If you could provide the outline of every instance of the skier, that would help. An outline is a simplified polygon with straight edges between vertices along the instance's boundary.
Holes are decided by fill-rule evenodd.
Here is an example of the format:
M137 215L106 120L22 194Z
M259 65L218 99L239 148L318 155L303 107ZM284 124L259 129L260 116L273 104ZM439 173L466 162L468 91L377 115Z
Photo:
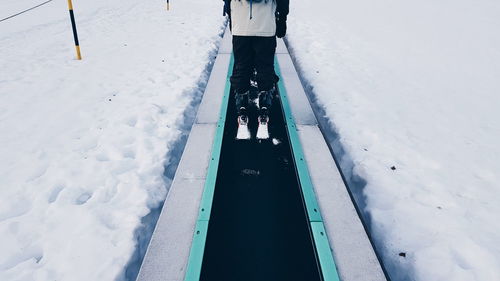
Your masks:
M289 0L224 0L224 14L229 16L230 28L233 36L232 41L233 45L234 63L233 71L230 81L235 93L236 107L238 115L238 133L237 138L250 139L250 134L248 130L248 101L251 77L255 69L257 74L256 78L259 94L259 115L258 119L259 127L256 138L263 139L268 138L267 125L269 118L269 114L275 89L274 85L277 78L274 71L274 58L276 47L276 37L283 38L286 33L286 22L289 9Z

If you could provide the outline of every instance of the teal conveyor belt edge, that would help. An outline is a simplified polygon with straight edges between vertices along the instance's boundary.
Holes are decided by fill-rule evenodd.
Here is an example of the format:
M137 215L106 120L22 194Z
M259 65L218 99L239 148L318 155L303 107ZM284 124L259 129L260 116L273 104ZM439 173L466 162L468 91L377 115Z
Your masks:
M320 211L312 185L308 169L304 159L301 145L288 101L286 92L277 59L275 57L275 64L276 72L280 79L278 85L284 117L286 124L293 155L295 160L295 166L299 180L305 207L309 221L310 229L322 276L324 281L340 281L339 277L323 223ZM227 110L230 92L230 83L229 79L231 75L234 62L234 57L231 55L226 81L225 89L218 122L206 180L199 210L199 215L196 224L185 276L184 281L198 281L200 278L211 210L212 206L219 163L221 152Z
M213 201L221 151L227 110L230 92L230 83L229 79L232 73L234 58L231 53L222 103L213 146L203 193L200 204L199 213L195 228L186 271L184 281L192 281L199 280L200 278L206 239L207 237L209 220Z
M280 79L278 86L282 107L292 151L295 161L295 166L299 180L305 206L309 220L312 237L314 242L314 246L320 266L322 276L324 281L338 281L340 280L332 253L330 245L323 223L319 207L305 160L297 130L288 101L286 89L284 85L284 79L281 74L279 64L277 58L275 58L275 66L276 72Z

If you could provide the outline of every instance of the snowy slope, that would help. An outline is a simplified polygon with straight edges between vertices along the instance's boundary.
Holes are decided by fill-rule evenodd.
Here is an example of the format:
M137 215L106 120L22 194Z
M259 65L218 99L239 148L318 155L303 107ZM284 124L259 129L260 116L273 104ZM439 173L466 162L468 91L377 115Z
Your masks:
M369 220L372 235L393 280L474 280L489 281L500 280L500 183L500 31L500 2L491 0L469 1L418 1L316 0L313 5L306 1L292 1L288 39L298 63L318 102L325 110L344 150L342 165Z
M0 16L0 20L28 9L44 2L49 1L47 0L43 1L31 0L2 0L1 5Z
M50 3L27 13L0 23L0 199L0 280L120 280L124 278L124 269L136 247L135 229L139 226L141 218L165 198L168 181L163 175L167 154L180 134L183 112L199 92L197 87L206 81L206 67L216 49L223 22L220 6L206 1L171 1L171 11L167 12L163 1L111 0L73 1L84 59L76 61L66 1L55 0ZM45 1L3 0L0 4L1 18Z

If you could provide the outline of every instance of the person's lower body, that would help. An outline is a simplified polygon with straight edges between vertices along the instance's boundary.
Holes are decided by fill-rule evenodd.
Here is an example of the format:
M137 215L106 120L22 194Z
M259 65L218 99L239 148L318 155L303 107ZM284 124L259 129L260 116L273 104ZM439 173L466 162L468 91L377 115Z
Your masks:
M231 85L235 92L236 108L239 116L247 114L249 93L250 87L250 81L255 69L257 74L255 78L258 86L259 96L259 105L260 115L268 115L268 111L271 107L272 103L272 98L274 94L274 85L277 81L277 77L274 70L274 59L276 47L276 37L240 36L232 36L234 60L233 74L230 79Z

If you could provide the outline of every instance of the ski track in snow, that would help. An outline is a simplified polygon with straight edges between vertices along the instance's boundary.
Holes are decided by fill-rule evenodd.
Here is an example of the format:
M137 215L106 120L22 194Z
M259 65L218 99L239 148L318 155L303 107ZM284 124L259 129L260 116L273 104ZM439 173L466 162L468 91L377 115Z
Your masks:
M120 1L91 1L74 2L83 60L76 61L66 1L55 1L19 16L0 23L0 153L0 249L0 280L124 280L125 268L137 244L134 233L149 210L158 206L166 196L166 180L163 175L167 154L181 134L184 109L189 107L200 78L204 75L212 52L216 49L223 22L219 5L191 0L172 3L171 11L167 12L162 2ZM6 16L39 3L34 1L5 1L0 4L1 15Z
M411 2L354 0L350 1L317 0L313 6L308 2L294 2L290 10L288 39L296 60L313 92L340 137L338 141L345 153L340 160L355 197L359 199L377 248L392 280L476 280L487 281L500 280L500 204L499 173L500 137L500 52L500 4L496 1L423 1Z

